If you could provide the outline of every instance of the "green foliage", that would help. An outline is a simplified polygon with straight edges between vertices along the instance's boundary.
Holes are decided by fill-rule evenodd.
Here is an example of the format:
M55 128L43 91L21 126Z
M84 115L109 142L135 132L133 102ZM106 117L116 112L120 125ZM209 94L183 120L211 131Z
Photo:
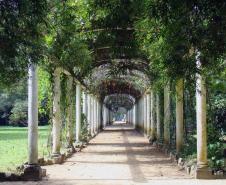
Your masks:
M225 54L225 47L226 37L224 32L226 19L224 12L226 4L223 0L218 2L209 0L191 1L176 1L172 0L166 1L147 0L141 2L145 2L145 10L142 15L135 23L135 27L137 31L136 36L141 49L143 49L149 57L151 66L151 71L157 79L157 81L167 77L173 80L179 77L183 77L188 79L197 72L194 55L197 48L202 52L201 59L204 66L210 70L220 65L218 58L219 58Z
M197 147L196 142L197 144L196 136L194 135L189 135L187 138L187 139L184 145L183 149L181 153L182 157L186 158L186 159L190 157L191 156L195 156L197 152Z
M11 111L10 119L9 121L10 125L19 126L27 126L27 118L28 106L27 101L19 100L18 102L17 100L13 107Z
M17 85L6 88L3 87L0 91L0 113L1 125L5 125L9 124L9 116L11 115L11 111L16 103L19 102L18 105L25 101L26 101L27 95L27 89L26 84L27 84L25 79L21 79L17 84Z
M46 35L46 41L48 48L49 53L49 57L52 63L56 66L61 66L79 79L83 76L87 74L90 68L91 64L91 54L88 49L87 40L88 36L85 35L83 31L89 24L87 10L86 12L87 5L85 1L79 1L81 0L75 2L71 0L63 2L56 0L49 3L52 8L48 16L50 25L49 30L49 34Z
M15 85L11 85L11 86L7 88L3 87L0 92L0 120L2 120L0 124L3 125L8 125L9 123L13 125L18 125L23 126L27 125L27 79L23 78ZM47 124L50 113L51 103L52 105L51 98L51 87L50 76L48 72L42 68L38 68L38 85L39 115L39 120L40 124Z
M22 0L18 1L14 0L3 0L0 4L0 42L5 44L1 44L0 49L0 65L1 63L0 74L1 84L7 86L18 81L22 77L26 74L26 68L30 58L34 62L38 62L43 52L43 40L44 22L46 15L47 4L46 0L35 0L37 1Z
M38 105L39 116L41 123L47 123L51 112L52 102L52 90L51 92L52 87L51 80L51 76L47 70L46 71L44 67L39 67L38 70L38 101L39 107Z
M88 140L89 135L88 134L88 124L86 116L82 113L81 122L81 136L80 140L84 142L87 142Z
M225 135L226 131L226 122L225 118L226 114L226 70L226 62L224 61L220 67L215 70L214 69L211 73L211 78L207 79L209 80L208 87L209 85L209 110L210 118L209 116L210 122L212 122L214 126L218 131L220 136L221 135Z
M223 155L223 144L220 142L214 142L216 143L212 143L208 144L208 153L209 163L210 167L211 167L216 170L219 169L220 169L224 166Z
M213 108L214 116L214 120L213 120L215 123L217 128L221 133L222 134L226 134L226 118L225 120L226 114L226 96L220 95L219 95L215 97L215 100Z
M225 98L225 70L221 71L225 68L225 62L226 40L225 29L226 17L224 13L226 7L226 3L222 1L215 2L210 0L186 1L177 1L171 0L167 1L155 0L144 0L145 10L135 22L136 36L140 47L146 54L150 60L150 74L152 74L152 85L159 89L169 80L174 83L177 78L185 78L185 132L185 146L182 154L184 157L196 155L196 141L193 136L196 130L195 105L195 98L194 94L195 86L195 73L200 72L207 76L208 88L210 106L208 112L208 143L211 143L209 159L210 158L212 166L218 166L222 158L222 154L220 155L220 148L217 144L223 136L225 124L225 106L224 102ZM201 60L204 70L198 71L195 65L196 48L201 52ZM171 117L175 115L175 107L171 107L172 114ZM174 131L173 124L171 130ZM215 155L216 158L211 158Z
M208 128L207 126L208 134L208 155L210 166L216 170L222 168L223 164L223 148L224 150L223 144L226 131L226 123L225 119L226 113L226 98L225 94L226 90L224 86L226 81L225 74L225 68L222 66L225 66L225 62L223 62L220 68L215 69L210 72L212 78L210 80L209 78L208 89Z

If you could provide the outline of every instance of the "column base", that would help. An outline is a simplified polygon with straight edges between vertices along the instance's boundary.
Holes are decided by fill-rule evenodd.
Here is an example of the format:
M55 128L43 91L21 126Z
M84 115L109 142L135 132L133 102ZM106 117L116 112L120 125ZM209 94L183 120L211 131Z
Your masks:
M52 154L51 159L52 157L53 164L62 164L64 160L64 156L58 153L54 153L56 154Z
M67 148L67 152L70 153L75 153L76 152L75 148L73 144L69 145Z
M24 169L23 178L23 180L30 181L38 181L42 180L42 170L40 166L36 164L32 165L26 165Z
M149 136L149 143L152 144L156 143L157 141L157 139L155 137L151 136Z
M198 168L197 166L195 177L197 179L214 179L214 175L213 175L211 170L207 167Z

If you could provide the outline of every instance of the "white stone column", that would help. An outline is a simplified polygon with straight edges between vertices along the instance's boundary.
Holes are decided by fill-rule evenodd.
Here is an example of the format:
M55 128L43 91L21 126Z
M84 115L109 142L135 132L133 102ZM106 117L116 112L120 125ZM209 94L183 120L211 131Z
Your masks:
M108 124L108 118L109 120L108 115L108 108L105 107L106 115L106 125L105 126L109 125Z
M109 121L108 114L108 109L105 105L106 115L106 125L105 126L109 125L108 124L108 119Z
M133 124L135 128L137 123L135 122L137 122L136 119L136 104L135 104L133 109L133 113L134 117L133 116L134 121L133 119L134 124Z
M96 133L100 132L99 131L99 103L97 98L96 100L96 104L97 110L96 115L97 113L96 120L97 120L96 123Z
M136 108L136 130L139 126L139 118L140 120L139 111L139 101L141 100L138 100L136 106L135 110Z
M99 108L98 115L99 129L99 133L101 129L101 121L102 123L101 118L101 109L102 111L101 107L101 103L99 101L98 99L98 104Z
M73 96L72 90L73 84L73 78L70 76L68 76L67 83L67 99L66 116L67 132L68 147L72 147L73 149L73 142L74 138L73 129L73 121L72 117L73 113L73 98L72 100Z
M212 178L211 175L211 171L208 170L207 151L207 130L206 111L206 107L207 109L206 102L206 87L205 80L203 76L199 74L197 74L196 79L196 109L197 129L197 165L196 178L204 178L204 179L208 178ZM198 69L201 69L200 54L198 52L196 64Z
M130 125L130 111L128 109L128 122Z
M141 107L140 112L141 110L140 114L141 112L141 120L142 128L144 131L144 121L145 123L144 118L144 97L142 97L141 100Z
M95 117L95 132L97 135L98 129L98 102L95 96L95 110L96 108Z
M87 118L87 95L83 90L82 94L83 100L82 112Z
M102 116L103 107L101 102L99 102L99 117L100 127L100 131L103 127L103 114Z
M29 165L38 164L38 89L37 85L38 83L37 76L37 72L36 65L32 63L30 65L29 63L28 74L28 163Z
M93 127L93 132L95 136L96 134L96 117L97 113L96 104L96 99L94 96L93 100L94 106L93 104L94 109L93 107L94 115L94 119L93 119L94 121L93 124L94 122Z
M81 127L81 86L80 84L76 84L76 141L78 142L80 141Z
M170 109L170 87L169 82L164 88L164 142L165 146L169 146L170 142L170 115L171 117L170 112L171 112Z
M177 153L180 153L183 146L184 128L184 123L183 113L184 115L183 108L183 79L178 79L176 83L176 149Z
M144 127L143 126L144 130L144 134L146 135L147 131L147 100L146 95L147 94L143 95L143 113Z
M93 96L92 97L92 108L93 106L92 111L92 121L93 119L92 124L92 133L94 137L95 133L95 100Z
M88 128L88 132L90 136L91 134L91 98L89 94L87 96L87 116Z
M104 129L106 124L105 120L105 116L106 114L104 104L102 104L102 113L103 123L102 121L103 125L103 127Z
M38 163L38 92L37 71L36 67L37 68L36 64L30 63L28 67L28 163L25 167L23 171L23 178L28 181L37 181L42 179L42 170L39 164Z
M91 95L92 99L92 108L91 113L92 111L92 115L91 118L92 116L91 127L91 132L93 137L95 135L94 130L94 125L95 119L94 121L95 117L95 111L94 107L95 109L94 103L95 103L93 95L92 97Z
M154 117L155 107L155 95L153 90L151 90L151 139L152 141L155 140L156 131L155 130L155 121Z
M100 109L99 113L100 127L100 132L103 128L103 124L104 126L103 120L104 122L103 113L103 108L104 108L102 103L100 101L99 105L99 109Z
M142 121L142 118L141 109L142 111L141 106L141 97L139 100L137 112L138 114L137 113L138 119L138 126L140 130L142 123L141 125Z
M151 102L150 99L150 94L148 93L146 98L147 100L147 110L146 108L147 112L146 114L148 115L146 115L147 123L147 136L151 135L150 134L150 129L151 125L150 116L151 111L150 106Z
M139 98L137 105L137 110L136 108L137 114L136 113L137 116L137 127L135 128L140 128L140 100Z
M110 112L108 108L107 109L107 123L109 126L110 122L109 124L110 120Z
M159 94L156 94L156 116L157 130L157 141L159 142L161 138L161 123L160 108L160 99Z
M99 133L100 131L100 103L98 99L97 103L98 109L98 115L97 113L98 117L97 115L98 121L97 120L98 125L97 123L98 127L98 129L97 129Z
M60 155L60 151L61 145L60 141L61 129L61 118L60 101L61 94L60 79L60 75L61 71L60 68L56 68L53 75L54 80L53 91L53 116L52 121L53 125L52 130L53 142L52 153L53 157L56 157Z
M128 112L129 124L131 124L131 120L130 113L130 109Z
M97 133L99 133L100 127L100 115L99 117L100 113L99 102L99 100L97 100Z

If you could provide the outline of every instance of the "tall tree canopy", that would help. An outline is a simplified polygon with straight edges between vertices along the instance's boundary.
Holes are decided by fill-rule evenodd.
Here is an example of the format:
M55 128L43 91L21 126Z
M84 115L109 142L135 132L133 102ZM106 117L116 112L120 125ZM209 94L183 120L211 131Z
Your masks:
M1 68L0 69L0 83L8 85L14 82L18 79L26 72L26 67L30 59L34 62L38 61L43 55L44 39L45 29L44 27L46 19L47 11L47 2L44 0L28 1L30 0L4 0L0 2L0 61Z

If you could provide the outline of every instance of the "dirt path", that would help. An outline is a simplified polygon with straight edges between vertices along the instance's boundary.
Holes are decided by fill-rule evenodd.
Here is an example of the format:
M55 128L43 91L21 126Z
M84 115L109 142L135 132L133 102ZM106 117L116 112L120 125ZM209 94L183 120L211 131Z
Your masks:
M38 185L45 184L60 184L64 185L81 184L98 184L102 185L106 184L110 184L114 185L119 184L162 184L166 185L175 184L206 184L213 183L213 181L199 181L190 178L190 176L186 175L184 171L180 171L170 160L167 156L157 150L153 147L149 145L148 140L128 126L119 125L109 127L94 138L90 143L87 148L83 149L83 151L75 154L62 165L54 165L46 167L48 176L47 178L40 182L14 183L17 184L34 184ZM214 181L214 185L224 184L226 181ZM7 184L15 184L13 183L4 183Z

